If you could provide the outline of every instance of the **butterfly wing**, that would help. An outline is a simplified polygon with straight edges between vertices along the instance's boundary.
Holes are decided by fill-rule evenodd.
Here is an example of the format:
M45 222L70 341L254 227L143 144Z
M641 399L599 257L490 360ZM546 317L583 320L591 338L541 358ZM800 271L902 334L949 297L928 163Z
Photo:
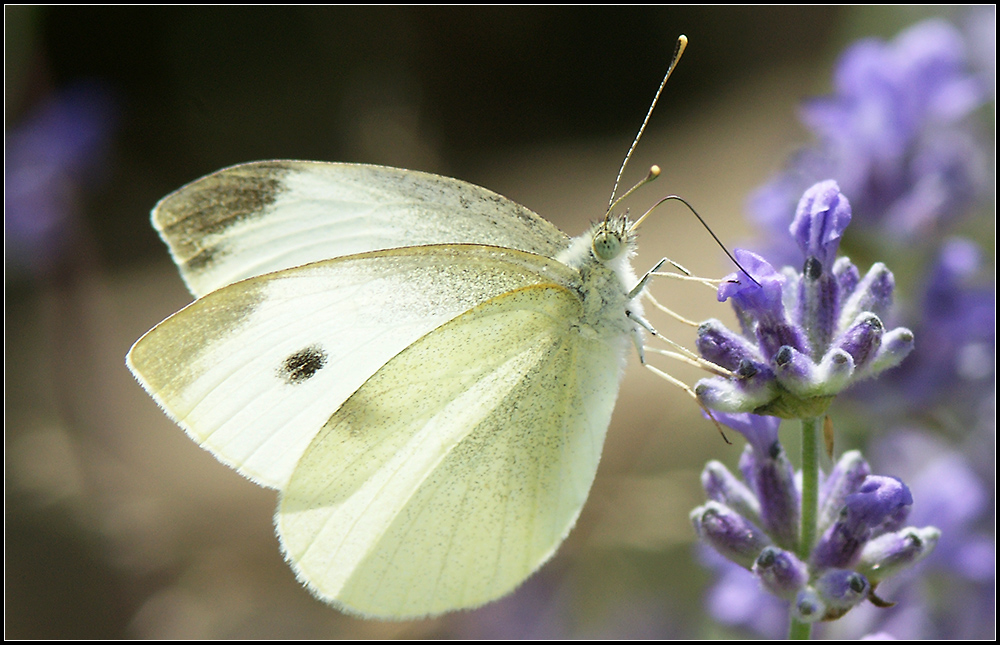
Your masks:
M153 210L153 224L167 243L189 289L198 297L241 279L335 257L396 247L451 243L465 243L501 246L554 258L569 243L566 235L535 213L484 188L453 179L420 172L366 165L297 161L264 161L229 167L202 178L165 197Z
M197 442L244 475L263 485L282 489L310 441L346 399L387 361L433 329L491 297L530 285L573 281L575 273L557 261L508 249L467 245L442 245L389 250L334 259L249 279L206 295L160 324L135 343L127 358L128 365L146 390Z
M576 290L550 284L525 287L489 300L420 339L381 368L337 410L305 451L281 499L277 521L286 555L300 577L317 595L346 609L366 615L399 618L422 616L482 604L509 592L550 557L575 522L592 484L618 388L627 341L613 342L581 329L582 303Z

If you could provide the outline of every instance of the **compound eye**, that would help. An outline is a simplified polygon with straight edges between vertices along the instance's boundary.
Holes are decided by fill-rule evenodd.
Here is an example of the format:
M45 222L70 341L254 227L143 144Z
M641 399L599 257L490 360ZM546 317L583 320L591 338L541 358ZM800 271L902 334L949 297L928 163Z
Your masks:
M592 245L595 256L602 261L608 261L614 259L620 254L622 247L622 239L614 233L604 230L602 230L595 234Z

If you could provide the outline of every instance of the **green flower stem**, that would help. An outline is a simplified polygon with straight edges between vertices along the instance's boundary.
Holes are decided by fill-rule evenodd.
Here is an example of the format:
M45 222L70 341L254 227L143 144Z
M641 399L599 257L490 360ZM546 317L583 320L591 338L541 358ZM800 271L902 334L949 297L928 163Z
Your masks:
M797 555L804 562L808 562L810 554L816 540L816 529L818 506L818 481L820 450L819 443L819 417L802 419L802 487L800 536ZM811 634L811 624L791 619L789 638L795 640L808 640Z
M792 619L791 622L789 634L789 640L809 640L811 636L811 623L805 623Z
M802 481L801 522L800 537L797 556L804 562L808 562L811 551L816 541L816 529L818 506L818 483L820 452L819 431L819 417L802 419Z

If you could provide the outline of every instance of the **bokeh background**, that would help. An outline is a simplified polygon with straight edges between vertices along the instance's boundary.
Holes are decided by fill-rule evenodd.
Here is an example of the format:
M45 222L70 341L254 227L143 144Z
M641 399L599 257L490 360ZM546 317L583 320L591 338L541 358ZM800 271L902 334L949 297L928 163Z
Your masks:
M602 215L620 164L661 78L680 33L690 37L689 49L667 88L622 182L631 186L654 162L663 168L662 178L627 201L634 214L670 192L689 199L730 247L751 237L744 202L809 137L795 117L801 99L830 91L832 63L845 44L861 36L888 37L924 16L959 9L761 8L138 8L6 7L5 412L5 633L14 638L722 637L742 634L713 621L702 607L713 574L698 563L688 512L703 500L698 473L709 458L735 465L742 447L726 445L689 397L632 362L624 381L593 491L576 527L555 557L512 595L480 609L412 623L366 621L346 616L309 596L283 561L271 523L277 498L218 463L168 420L129 375L123 357L137 337L191 300L147 217L157 200L190 180L239 161L286 158L375 163L435 172L483 185L536 211L574 236ZM673 204L658 211L641 229L638 272L666 255L700 275L719 278L732 268L691 214ZM662 280L651 288L660 301L692 319L730 316L709 289ZM692 346L694 331L653 313L653 322L672 339ZM693 368L657 363L690 384L702 376ZM788 450L795 455L794 432L784 430Z

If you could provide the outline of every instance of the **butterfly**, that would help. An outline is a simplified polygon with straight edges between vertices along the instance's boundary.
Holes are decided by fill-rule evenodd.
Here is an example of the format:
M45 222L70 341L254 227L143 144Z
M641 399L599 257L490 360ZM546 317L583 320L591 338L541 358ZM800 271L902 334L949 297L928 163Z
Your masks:
M318 597L351 614L394 619L423 617L480 605L508 594L551 557L576 522L593 483L629 350L642 350L644 322L640 300L649 273L640 281L628 261L635 251L634 223L610 212L581 236L571 238L532 211L486 189L451 178L380 166L298 161L262 161L223 169L186 185L157 203L151 218L196 300L146 333L129 351L126 363L145 390L203 448L256 483L280 491L275 521L283 552L298 578Z

